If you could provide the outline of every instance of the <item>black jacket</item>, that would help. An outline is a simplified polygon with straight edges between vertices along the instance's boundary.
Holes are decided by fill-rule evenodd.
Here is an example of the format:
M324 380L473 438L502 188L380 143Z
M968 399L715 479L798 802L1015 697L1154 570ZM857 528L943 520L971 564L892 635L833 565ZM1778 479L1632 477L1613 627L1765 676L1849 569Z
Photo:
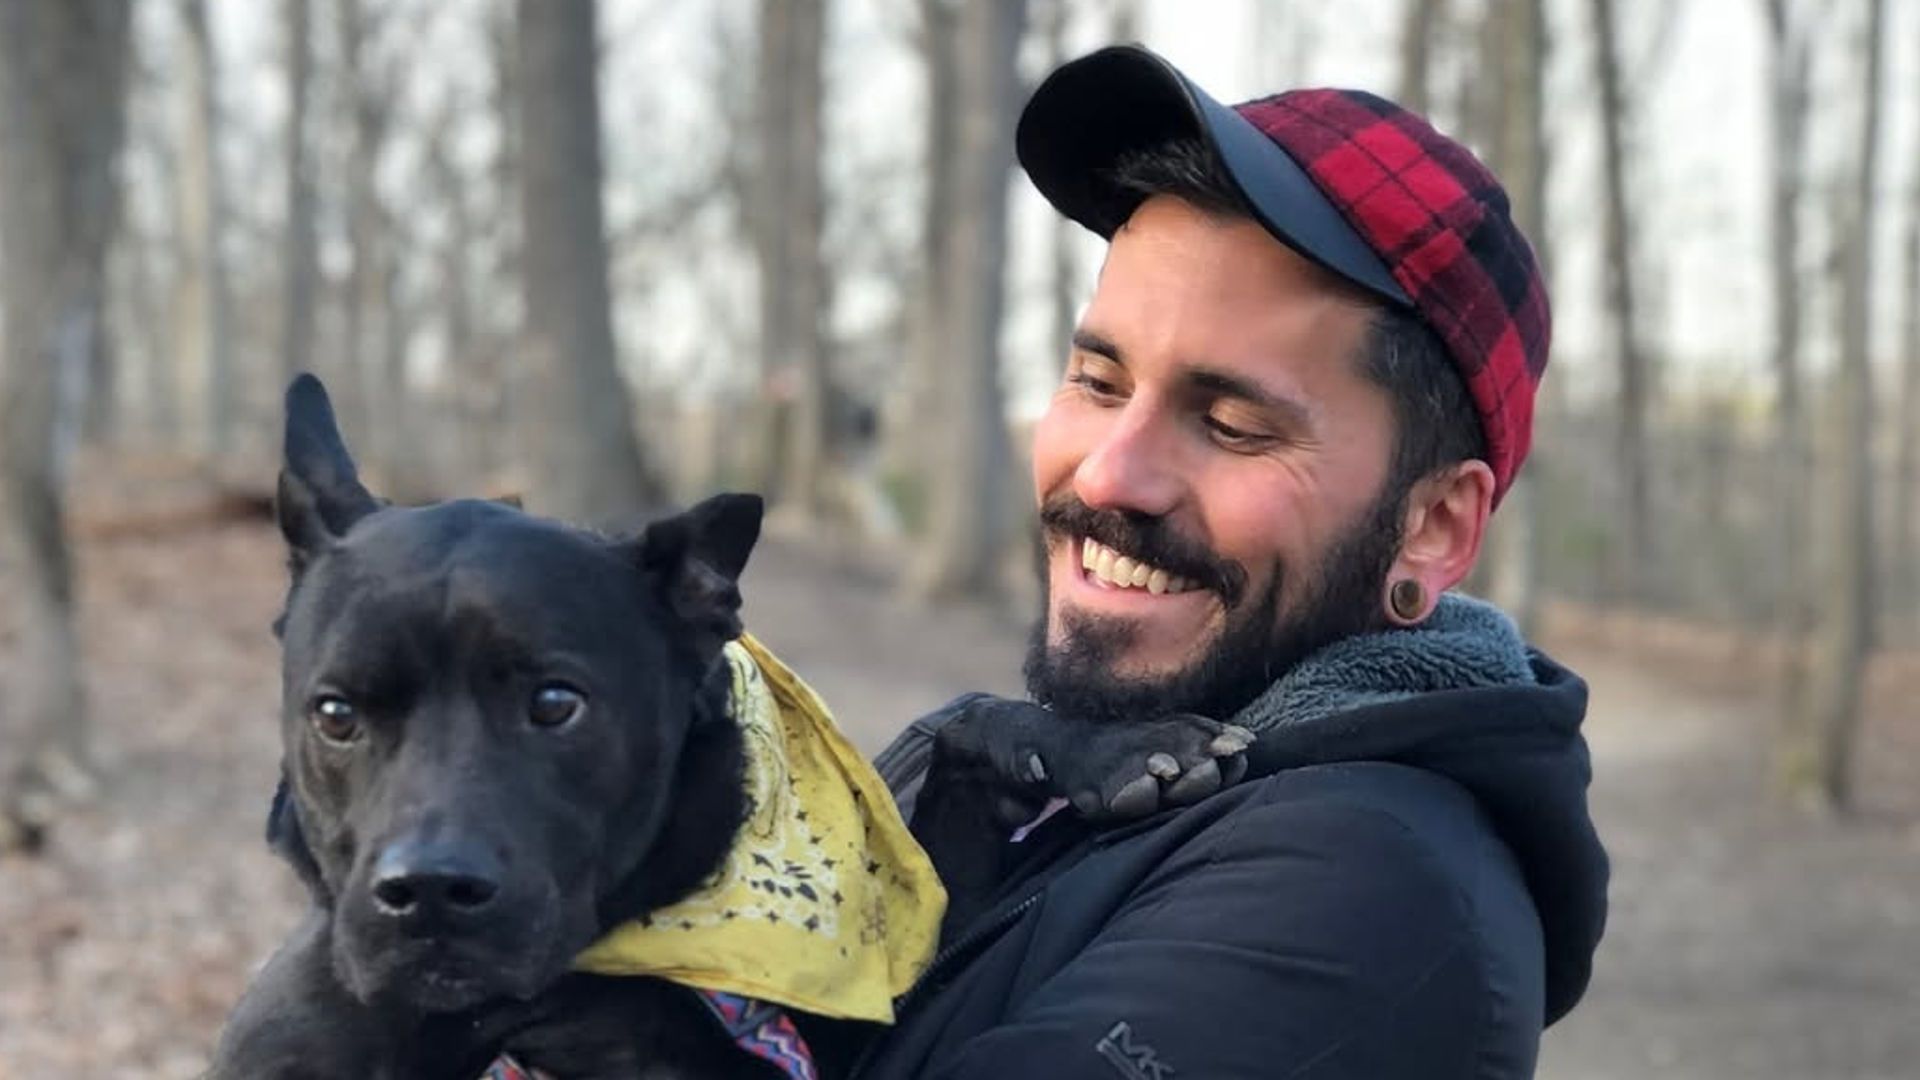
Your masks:
M1535 655L1535 685L1441 691L1357 708L1263 733L1251 754L1250 779L1193 807L1099 834L1064 812L1028 836L995 905L950 941L917 988L899 1002L899 1022L868 1047L854 1074L862 1080L1162 1080L1166 1078L1499 1078L1532 1076L1540 1031L1581 997L1604 920L1607 865L1585 808L1590 763L1579 730L1587 691L1572 673ZM925 769L933 730L959 703L918 722L878 759L883 775L909 801Z

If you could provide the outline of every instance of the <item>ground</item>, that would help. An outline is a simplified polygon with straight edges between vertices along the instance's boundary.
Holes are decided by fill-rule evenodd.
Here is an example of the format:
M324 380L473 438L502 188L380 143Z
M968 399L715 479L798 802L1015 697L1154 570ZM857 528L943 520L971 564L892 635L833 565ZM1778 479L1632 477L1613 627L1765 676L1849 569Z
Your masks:
M1547 640L1591 681L1596 816L1615 863L1612 918L1587 1001L1545 1037L1541 1076L1566 1080L1659 1076L1719 1080L1889 1078L1920 1076L1920 797L1920 733L1912 699L1881 693L1863 745L1866 814L1847 819L1815 818L1770 804L1761 793L1768 710L1756 695L1765 678L1706 678L1616 641L1565 630ZM277 655L267 629L283 589L282 551L264 522L155 521L151 527L95 536L82 546L83 624L101 789L96 801L63 823L43 855L0 857L0 1079L191 1077L247 975L295 920L302 898L290 872L267 855L259 834L276 767ZM914 609L890 599L886 560L827 555L801 544L773 543L758 553L745 581L748 625L820 689L861 744L871 751L905 720L966 689L1014 690L1025 631L1021 621L975 608ZM0 687L9 654L0 626Z

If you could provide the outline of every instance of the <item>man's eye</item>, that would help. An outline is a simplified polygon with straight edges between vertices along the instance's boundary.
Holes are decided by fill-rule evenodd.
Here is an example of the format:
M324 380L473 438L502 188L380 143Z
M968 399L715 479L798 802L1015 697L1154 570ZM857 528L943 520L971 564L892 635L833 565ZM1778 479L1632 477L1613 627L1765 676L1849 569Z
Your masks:
M1205 425L1216 440L1224 446L1234 449L1248 449L1265 445L1269 438L1256 432L1239 429L1210 415L1204 418Z
M1075 371L1067 375L1067 382L1077 387L1090 396L1102 399L1114 399L1120 396L1119 389L1113 383L1097 378L1082 371Z
M360 714L352 703L338 694L323 694L316 697L309 707L308 714L309 721L318 734L328 742L341 745L350 744L359 738L363 730Z

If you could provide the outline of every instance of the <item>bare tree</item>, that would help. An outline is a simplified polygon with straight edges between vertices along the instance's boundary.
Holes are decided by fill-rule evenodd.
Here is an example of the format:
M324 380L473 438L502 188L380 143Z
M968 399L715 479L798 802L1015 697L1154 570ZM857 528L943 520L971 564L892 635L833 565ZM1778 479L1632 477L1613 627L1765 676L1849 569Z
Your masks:
M376 46L389 12L370 8L364 0L334 0L338 49L338 96L345 122L344 199L349 265L341 291L341 343L333 364L343 412L365 424L373 434L369 458L383 474L390 473L394 462L393 441L399 419L387 392L379 332L385 307L383 284L388 215L377 182L387 147L397 89L397 72Z
M0 699L0 849L30 842L51 823L58 799L89 788L80 661L74 623L73 574L63 519L66 472L78 432L85 379L104 319L105 253L116 212L112 173L123 135L129 16L127 0L12 0L0 5L0 297L7 313L0 343L0 552L12 566L14 579L0 594L15 635L15 683Z
M312 366L317 273L316 204L309 159L309 121L313 60L311 0L283 0L284 42L289 110L285 135L286 173L285 239L283 246L283 301L281 331L281 374L283 383Z
M932 434L937 455L925 475L929 498L929 531L910 574L910 589L925 597L993 591L1011 524L1011 449L1000 385L1000 337L1007 241L1007 193L1019 82L1015 64L1025 21L1025 0L982 0L960 6L957 17L954 156L940 165L954 171L951 212L939 227L945 229L940 287L932 322L940 347L924 355L936 368L926 374L940 404Z
M1547 65L1551 56L1544 0L1486 0L1482 38L1483 62L1496 77L1493 82L1498 88L1489 136L1489 156L1508 193L1513 218L1535 247L1543 275L1547 274L1546 190L1549 160L1544 104ZM1535 475L1548 464L1537 454L1508 492L1490 534L1486 590L1529 633L1538 627L1539 501L1534 494Z
M764 436L768 450L779 449L777 461L767 461L761 480L775 492L787 510L810 518L822 510L832 392L825 320L828 306L827 275L821 251L826 201L822 177L823 77L826 5L824 0L761 0L759 25L758 122L759 157L752 227L759 267L763 390L772 409Z
M1614 0L1591 0L1594 74L1600 97L1604 181L1603 236L1607 308L1618 371L1618 421L1616 447L1623 485L1621 511L1624 540L1613 558L1613 579L1632 599L1642 599L1651 554L1650 468L1647 423L1652 387L1649 361L1641 338L1635 286L1633 231L1625 143L1628 121Z
M1051 330L1048 341L1061 364L1065 363L1068 343L1077 324L1080 282L1080 269L1076 248L1082 227L1063 215L1054 214L1052 218L1048 246L1050 262L1050 302ZM1074 0L1048 0L1043 30L1049 68L1056 68L1069 60L1069 31L1076 5ZM1110 25L1110 39L1120 42L1132 40L1131 23L1137 21L1138 8L1125 3L1116 5Z
M1827 530L1817 621L1805 700L1790 718L1781 748L1781 777L1789 793L1815 807L1845 809L1851 800L1849 761L1859 718L1866 660L1872 648L1874 567L1871 491L1871 458L1873 407L1870 359L1875 181L1878 169L1883 71L1884 0L1868 0L1857 47L1861 60L1863 100L1858 149L1849 196L1838 203L1842 287L1839 312L1840 352L1829 423L1824 426L1832 452L1832 482L1823 485L1812 510Z
M1063 367L1066 360L1068 343L1076 326L1086 281L1078 249L1085 232L1081 226L1061 214L1052 217L1048 245L1050 265L1050 344ZM1076 14L1082 9L1081 0L1047 0L1041 29L1050 70L1072 59L1071 32ZM1139 0L1107 0L1104 40L1114 43L1131 43L1141 37L1142 8Z
M919 0L913 45L921 60L926 94L921 173L925 185L921 208L919 257L909 301L907 325L910 362L902 377L901 406L889 428L890 451L902 472L919 478L932 473L937 456L926 437L938 418L939 374L946 346L940 322L950 293L948 285L950 224L957 194L952 163L958 160L958 95L957 6L950 0Z
M1447 0L1404 0L1400 41L1400 61L1397 97L1399 104L1423 116L1430 113L1432 105L1432 61L1435 53L1434 42L1447 21Z
M453 437L458 446L457 457L469 474L458 479L460 489L474 490L491 467L496 438L488 419L473 406L496 388L500 376L489 350L481 349L475 299L478 275L475 256L481 233L468 177L459 169L451 147L463 103L450 94L431 117L422 146L422 163L426 187L446 215L447 232L433 253L436 299L447 361L458 366L459 375L452 388Z
M519 419L529 426L535 480L527 495L547 512L583 521L601 520L658 504L663 492L645 464L633 429L631 397L617 368L604 229L596 44L596 6L593 0L518 0L521 174L527 401Z
M1894 524L1890 564L1897 569L1886 594L1904 596L1910 608L1920 605L1920 534L1916 534L1916 496L1920 494L1920 166L1909 180L1908 218L1904 252L1905 270L1901 355L1901 382L1895 421L1897 435L1894 497L1890 510Z
M115 308L133 322L121 336L132 346L124 351L120 383L127 393L125 412L149 447L179 445L183 423L181 364L176 341L179 308L178 288L184 257L179 216L180 158L163 70L172 69L168 59L130 30L122 158L128 176L141 175L145 198L130 197L137 192L122 181L125 204L115 231L115 250L109 257L124 269L116 278Z
M165 374L167 356L167 315L160 266L162 239L151 233L139 233L124 207L108 257L108 293L115 298L107 313L115 325L113 339L124 344L115 364L113 388L91 387L94 400L111 394L112 400L103 407L111 411L109 441L141 439L150 442L156 433L155 417L171 381ZM132 156L131 132L134 122L128 118L129 139L123 155ZM129 86L129 102L139 93Z
M220 62L205 0L179 0L179 13L186 35L184 146L180 210L187 270L181 277L178 348L186 370L194 376L203 403L204 451L216 462L230 451L235 423L235 373L232 358L230 286L223 241L228 213L228 201L219 155L221 120L219 101Z
M1778 518L1777 535L1783 571L1776 602L1776 620L1791 643L1802 644L1810 632L1809 522L1806 513L1811 454L1801 369L1802 326L1806 301L1802 287L1802 249L1799 213L1804 198L1812 41L1808 7L1793 0L1761 0L1767 35L1770 147L1768 184L1772 325L1771 362L1775 383L1774 422ZM1796 646L1785 673L1783 700L1797 702L1805 691L1805 666Z
M489 81L486 111L497 132L494 149L487 162L477 219L487 225L488 255L476 269L476 294L522 298L523 239L520 226L521 188L520 103L522 95L516 32L516 0L490 0L486 20ZM479 353L488 360L480 378L492 375L492 387L478 386L484 423L508 436L489 440L488 468L533 458L530 425L511 423L524 390L521 366L513 361L523 314L513 305L482 305L474 311Z

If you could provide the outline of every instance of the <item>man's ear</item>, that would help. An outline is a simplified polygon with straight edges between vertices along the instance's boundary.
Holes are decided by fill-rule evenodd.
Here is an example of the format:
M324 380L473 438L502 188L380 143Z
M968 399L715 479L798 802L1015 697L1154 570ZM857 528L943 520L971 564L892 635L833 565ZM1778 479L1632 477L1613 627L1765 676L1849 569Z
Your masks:
M1443 469L1415 483L1407 496L1401 549L1383 584L1382 611L1394 625L1412 625L1425 619L1444 592L1467 578L1479 555L1491 510L1494 481L1490 467L1480 460L1469 460ZM1397 611L1391 596L1396 583L1411 581L1420 586L1418 611Z
M331 900L318 864L304 835L286 776L283 772L272 800L267 820L265 834L269 847L293 867L317 904L327 906Z
M692 643L700 657L709 658L742 632L738 580L759 534L764 506L758 495L724 494L711 497L684 513L651 523L637 542L641 566L657 580L663 602L693 631Z
M282 467L276 493L276 518L289 547L295 572L380 504L362 485L339 430L331 403L323 384L314 375L302 373L291 383L286 395L286 422Z

